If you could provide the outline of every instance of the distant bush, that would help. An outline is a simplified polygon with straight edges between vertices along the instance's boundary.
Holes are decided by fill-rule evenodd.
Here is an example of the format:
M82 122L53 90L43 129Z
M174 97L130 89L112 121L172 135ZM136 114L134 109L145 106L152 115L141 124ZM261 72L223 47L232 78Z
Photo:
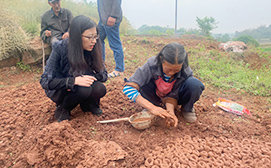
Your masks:
M145 24L143 25L137 29L137 33L135 34L144 35L174 35L175 33L175 29L167 27L155 26L149 26ZM199 33L200 33L198 29L189 29L181 28L176 31L176 34L180 35L185 34L192 34L199 35Z
M218 34L220 35L216 35L219 37L216 37L216 40L219 42L223 42L223 43L227 42L231 40L230 36L227 34L223 34L225 35Z
M174 29L169 29L167 30L166 31L166 35L174 35Z
M232 40L237 41L241 41L248 45L252 45L256 47L259 47L259 43L254 39L250 36L248 35L243 35L238 37Z
M191 28L187 30L184 34L189 34L200 35L200 30L196 29L193 29Z
M159 35L157 36L162 35L164 34L158 30L154 29L150 29L152 30L148 31L148 34L151 35Z
M138 28L138 34L143 35L161 35L165 34L165 33L167 30L167 28L162 27L158 26L154 26L142 25L142 26Z

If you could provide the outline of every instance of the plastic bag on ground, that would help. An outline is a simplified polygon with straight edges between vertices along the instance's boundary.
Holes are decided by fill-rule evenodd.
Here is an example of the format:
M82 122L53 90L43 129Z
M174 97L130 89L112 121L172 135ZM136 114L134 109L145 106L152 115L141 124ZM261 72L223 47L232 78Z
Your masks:
M228 112L229 112L239 115L243 115L245 113L249 115L251 115L250 111L244 106L230 100L225 99L221 98L220 99L219 97L217 102L212 105L214 106L218 106L222 109Z

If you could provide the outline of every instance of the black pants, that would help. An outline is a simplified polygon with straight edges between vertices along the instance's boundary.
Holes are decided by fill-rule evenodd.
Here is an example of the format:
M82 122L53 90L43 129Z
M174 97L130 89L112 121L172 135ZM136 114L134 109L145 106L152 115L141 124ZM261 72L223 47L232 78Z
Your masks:
M182 83L182 84L179 91L178 104L183 106L185 111L191 111L193 107L195 102L198 101L202 93L202 92L205 88L202 82L197 79L193 77L190 77ZM140 88L140 91L139 91L141 95L142 96L154 104L158 106L162 103L161 98L156 95L156 86L154 82L155 81L150 81L149 83Z
M75 86L75 92L69 91L62 91L61 96L63 96L63 101L58 105L61 105L64 109L71 110L75 108L78 104L85 103L89 103L99 107L100 99L102 97L106 94L106 88L103 84L103 83L95 81L90 87Z

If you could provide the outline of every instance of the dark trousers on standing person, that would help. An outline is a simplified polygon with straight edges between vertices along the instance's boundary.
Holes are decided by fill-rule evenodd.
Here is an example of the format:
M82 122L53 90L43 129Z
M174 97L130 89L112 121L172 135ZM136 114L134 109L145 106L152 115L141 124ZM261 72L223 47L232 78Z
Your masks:
M202 82L197 79L193 77L190 77L183 82L179 90L179 92L178 105L182 105L182 108L184 108L184 110L188 112L192 111L193 107L195 102L198 101L202 93L202 92L205 88ZM155 105L159 106L162 103L161 98L156 95L156 86L153 80L147 84L140 88L140 92L141 96L142 96L151 102Z
M84 112L91 112L94 114L98 115L102 114L102 112L100 108L99 109L100 100L106 93L106 87L100 82L96 81L89 87L75 86L75 91L73 91L61 90L62 102L57 105L57 109L56 110L55 115L59 122L63 120L70 119L70 111L75 108L79 103L81 108Z

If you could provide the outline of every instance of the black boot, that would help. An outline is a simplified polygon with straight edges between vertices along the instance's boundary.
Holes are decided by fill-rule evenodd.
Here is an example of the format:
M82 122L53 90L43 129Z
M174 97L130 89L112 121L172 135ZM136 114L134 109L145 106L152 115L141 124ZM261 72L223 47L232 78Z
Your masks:
M83 112L90 112L94 115L101 115L102 113L102 111L99 107L99 105L95 105L96 103L95 104L88 102L82 102L84 103L80 103L80 106Z
M70 120L70 110L64 109L62 106L58 105L55 111L55 116L58 122L60 122L64 120Z

